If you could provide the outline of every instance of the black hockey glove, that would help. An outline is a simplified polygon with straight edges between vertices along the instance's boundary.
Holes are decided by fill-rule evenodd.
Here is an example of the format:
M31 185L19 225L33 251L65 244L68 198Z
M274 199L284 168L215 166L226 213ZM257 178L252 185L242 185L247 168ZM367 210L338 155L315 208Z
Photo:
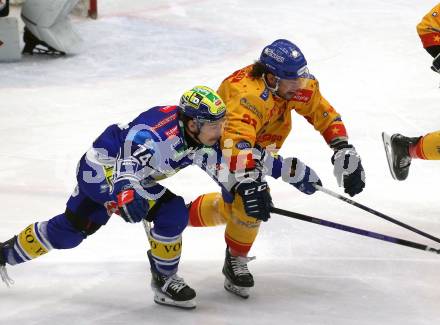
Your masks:
M322 183L316 172L297 158L293 158L291 162L291 174L288 182L294 186L299 190L304 193L309 195L315 193L316 190L315 185L319 185L322 186Z
M131 183L128 181L123 180L116 183L115 186L115 190L117 201L119 211L122 218L127 222L134 223L139 222L146 217L149 209L148 201L142 197Z
M254 180L250 182L243 182L237 185L236 192L241 196L245 210L247 215L263 221L267 221L270 217L270 209L272 205L272 200L269 192L268 183Z
M334 166L334 174L337 180L339 186L344 186L345 192L351 196L358 194L362 191L365 186L365 175L360 156L358 154L353 146L344 141L332 147L334 151L331 161Z

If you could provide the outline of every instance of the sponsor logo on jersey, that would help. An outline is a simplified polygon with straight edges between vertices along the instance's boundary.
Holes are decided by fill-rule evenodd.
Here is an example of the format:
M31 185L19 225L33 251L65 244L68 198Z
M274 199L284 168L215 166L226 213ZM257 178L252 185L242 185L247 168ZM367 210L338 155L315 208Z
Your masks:
M158 110L165 113L169 113L177 107L175 106L166 106L161 108Z
M252 105L248 100L248 99L244 97L240 99L240 104L246 108L251 111L261 120L263 119L263 117L262 113L258 110L256 106Z
M240 149L241 150L248 149L252 147L251 143L247 141L241 141L236 144L236 148Z
M264 88L266 89L261 93L260 98L261 98L266 101L269 97L269 90L268 88Z
M297 90L291 100L294 101L306 103L309 102L313 94L313 91L308 89L300 89L298 90Z
M155 130L160 128L169 123L177 118L177 114L174 114L158 122L156 125L152 126L152 129Z
M165 131L165 135L168 137L174 136L177 135L178 131L178 127L177 125Z
M281 141L283 140L283 136L275 134L264 134L257 137L257 142L268 142L273 143L277 141Z
M226 79L231 79L230 81L231 83L235 83L241 81L246 75L246 73L244 69L236 71L231 75Z

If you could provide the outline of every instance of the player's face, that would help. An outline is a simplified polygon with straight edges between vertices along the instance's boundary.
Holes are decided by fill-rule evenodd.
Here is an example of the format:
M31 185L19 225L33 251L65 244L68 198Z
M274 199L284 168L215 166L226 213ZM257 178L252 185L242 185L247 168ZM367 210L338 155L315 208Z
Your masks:
M223 118L219 120L214 122L207 122L203 123L199 133L198 138L202 144L206 145L207 146L212 146L217 142L218 142L223 132L224 126L225 118Z
M304 88L306 84L306 79L302 78L299 78L295 79L280 79L278 88L277 93L279 96L287 100L290 100L295 94L295 92L302 88Z

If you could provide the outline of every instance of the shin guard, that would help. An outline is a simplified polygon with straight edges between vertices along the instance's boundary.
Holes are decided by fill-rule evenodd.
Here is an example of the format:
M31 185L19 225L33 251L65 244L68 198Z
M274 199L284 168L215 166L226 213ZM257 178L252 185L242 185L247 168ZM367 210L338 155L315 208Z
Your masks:
M156 271L161 274L166 275L171 275L177 273L178 266L180 259L182 247L182 236L180 235L173 237L169 237L161 236L155 233L153 228L148 233L148 237L151 249L149 256L150 260L151 267Z
M4 255L7 263L12 265L17 264L34 259L49 252L52 248L46 236L46 222L38 222L28 226L15 237L12 243L4 248Z

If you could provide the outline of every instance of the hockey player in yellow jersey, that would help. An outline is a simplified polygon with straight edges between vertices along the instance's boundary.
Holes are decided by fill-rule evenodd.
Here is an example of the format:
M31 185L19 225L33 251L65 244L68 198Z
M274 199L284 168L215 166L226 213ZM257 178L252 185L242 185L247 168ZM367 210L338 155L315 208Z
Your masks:
M436 72L440 72L440 12L440 2L425 15L417 26L417 32L420 38L425 49L434 59L432 63L431 69Z
M353 146L348 143L348 135L340 116L325 98L321 95L318 82L308 71L306 59L298 47L289 41L280 39L264 48L258 61L233 73L221 83L218 92L228 107L225 128L222 138L223 153L228 153L229 167L232 173L261 172L261 159L256 159L252 153L256 148L263 154L259 157L271 155L276 162L282 159L275 153L280 149L291 130L291 110L302 115L322 136L333 151L331 161L334 165L334 173L340 186L345 187L345 192L352 196L361 192L365 185L364 171L358 154ZM244 189L232 191L232 195L225 193L211 193L200 196L190 206L190 226L212 226L226 223L225 240L227 245L225 263L223 268L226 289L247 299L250 289L254 284L253 278L247 267L247 263L252 259L247 256L256 238L261 221L268 221L271 203L267 183L259 178ZM296 182L287 181L306 194L313 194L316 190L314 185L321 183L315 172L297 158L290 160L284 159L283 163L290 168L290 175L297 178ZM277 178L279 173L272 171L265 173ZM251 194L248 200L246 193Z
M391 174L394 179L402 181L408 177L410 167L412 159L436 160L440 160L440 130L417 137L407 137L400 134L393 134L391 137L384 133L382 135L388 162ZM434 58L432 64L431 69L436 72L440 73L440 2L425 15L417 26L417 31L423 46L428 53Z

